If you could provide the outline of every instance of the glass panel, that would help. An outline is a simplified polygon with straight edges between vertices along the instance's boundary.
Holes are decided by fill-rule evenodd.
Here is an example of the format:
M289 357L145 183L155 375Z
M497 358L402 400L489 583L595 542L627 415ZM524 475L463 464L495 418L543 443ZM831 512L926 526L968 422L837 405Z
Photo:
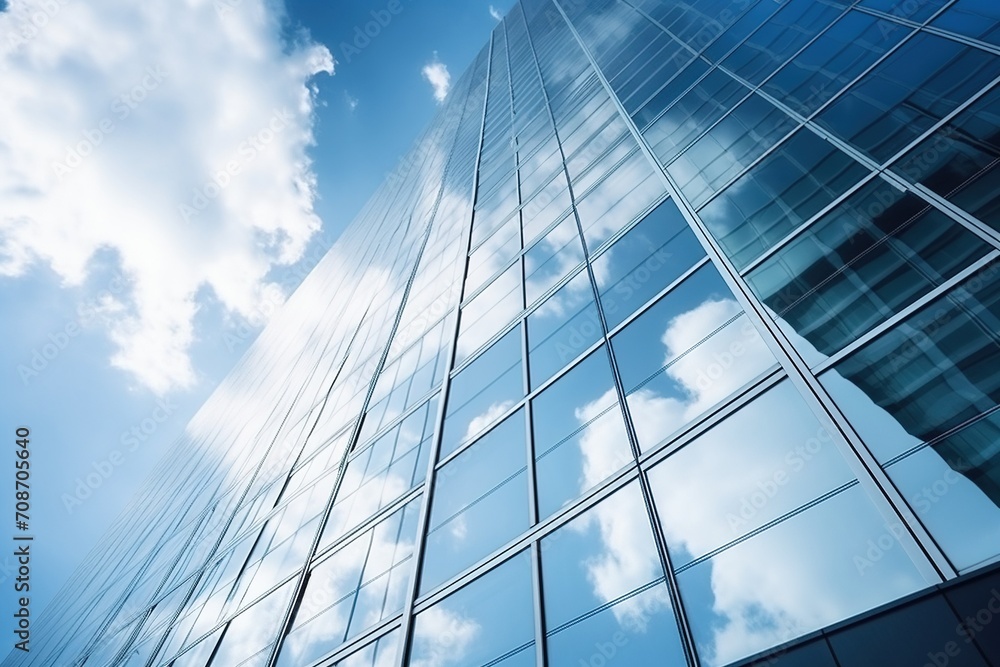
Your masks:
M337 661L333 667L394 667L400 638L400 631L396 630L384 636L353 654L341 660Z
M901 192L882 179L877 179L843 202L748 275L748 282L801 349L807 362L814 363L834 353L987 254L989 247L972 233L913 194Z
M719 119L751 91L724 72L716 69L712 71L657 119L644 133L654 153L665 164L671 161L703 132Z
M719 667L840 621L916 591L930 584L921 577L882 515L874 509L860 487L856 485L796 515L679 573L677 579L703 666ZM696 525L691 533L674 535L674 539L696 539L703 527Z
M997 167L1000 156L1000 87L962 112L906 154L892 168L912 181L921 183L1000 231L1000 171Z
M1000 266L995 262L945 297L928 306L844 360L820 378L880 462L891 463L886 470L958 570L971 569L1000 556L1000 480L1000 441L997 419L1000 396L1000 376L995 371L1000 359Z
M853 10L841 18L815 41L798 54L763 85L763 89L804 116L808 116L836 95L857 76L910 33L911 28L889 21L882 20ZM910 0L916 5L918 0Z
M615 336L612 342L633 421L641 446L645 452L658 445L679 429L775 364L774 358L713 266L707 265L688 278Z
M241 614L231 621L212 660L212 664L227 665L234 667L262 667L266 665L280 625L292 594L294 581L290 581Z
M651 212L592 263L608 327L613 328L704 256L705 252L673 201L668 199Z
M528 528L529 515L524 412L520 410L445 465L438 472L427 537L420 589L427 592L486 556Z
M757 86L792 55L836 19L841 12L840 8L812 0L789 0L780 11L771 17L727 58L722 61L722 66L732 71Z
M727 116L700 138L666 169L677 182L682 192L696 208L705 203L716 191L741 172L769 148L777 143L799 125L795 120L759 96L754 94L740 104Z
M681 567L757 530L766 524L853 480L854 476L839 452L829 432L819 422L789 381L784 381L690 442L651 470L649 477L675 568Z
M994 372L1000 362L1000 263L993 263L945 297L929 305L839 363L820 378L881 462L885 462L926 441L946 435L950 430L994 408L1000 399L1000 373Z
M444 458L457 449L459 445L474 437L517 403L524 394L521 355L521 329L518 325L453 378L449 395L449 401L443 431L440 458Z
M923 22L946 4L948 0L860 0L860 6L878 10L897 17L917 22Z
M1000 6L992 0L960 0L951 6L944 13L933 21L931 25L991 43L995 45L1000 45Z
M685 660L658 553L653 542L648 516L637 482L634 482L541 541L544 612L547 631L548 664L552 667L574 667L594 664L593 656L630 665L685 665Z
M533 426L539 518L543 519L633 461L609 365L607 352L602 346L533 400Z
M744 267L868 174L868 170L831 144L805 128L793 135L775 151L730 185L700 211L700 216L737 268Z
M652 166L643 152L637 151L604 180L577 202L577 209L587 247L595 248L629 223L664 195L664 187L655 174Z
M525 287L527 303L531 304L566 275L573 268L580 264L584 259L583 250L577 228L576 218L571 215L566 218L525 253Z
M457 347L456 364L461 362L509 323L524 307L521 289L521 267L515 263L462 308L460 333Z
M342 547L337 552L314 567L308 577L302 600L297 610L293 624L280 652L278 664L292 666L308 664L335 650L340 644L401 610L412 571L412 558L421 500L417 498Z
M495 665L505 667L534 666L534 624L532 608L532 578L530 561L527 552L523 552L416 616L410 663L411 667L432 667L443 664L464 665Z
M437 409L437 400L432 400L408 416L398 425L369 445L363 448L350 459L343 475L334 505L328 518L321 543L321 548L326 546L423 481L426 474L429 452ZM335 478L328 478L329 482L320 482L321 487L324 483L332 484Z
M996 56L931 34L921 32L905 44L816 117L817 122L855 145L882 163L980 89L1000 72L1000 63Z
M603 332L596 306L588 273L584 269L528 316L529 372L532 389L537 388L590 346L601 338Z

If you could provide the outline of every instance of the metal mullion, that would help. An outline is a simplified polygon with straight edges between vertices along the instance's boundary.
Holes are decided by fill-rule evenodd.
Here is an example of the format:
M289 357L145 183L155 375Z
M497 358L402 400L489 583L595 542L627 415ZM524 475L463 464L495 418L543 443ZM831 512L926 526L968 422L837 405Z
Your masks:
M609 336L606 316L602 305L599 288L590 258L583 227L576 208L573 187L563 155L563 165L573 206L573 212L587 264L586 268L602 329L602 340L609 362L619 406L636 467L641 451L628 406L627 399ZM697 666L698 660L693 638L689 633L686 613L680 602L669 554L665 548L656 548L660 563L668 582L667 589L675 608L675 617L683 649L689 664ZM590 49L585 45L560 4L557 0L552 0L571 35L579 44L607 94L625 119L629 129L633 127L604 75L600 70ZM647 514L647 519L658 545L666 543L656 517L650 484L646 476L640 472L637 477ZM536 55L536 70L544 95L546 93ZM533 55L535 51L530 32L525 20L525 28L528 33L528 43ZM550 106L549 111L558 142L559 135Z
M810 408L844 438L834 438L835 444L845 455L845 459L858 476L870 498L879 500L873 504L888 519L901 520L914 542L902 541L903 546L927 581L953 578L957 573L891 482L837 404L810 371L782 330L767 316L765 308L756 299L721 248L705 227L688 201L682 197L679 188L666 171L660 167L650 147L617 99L613 98L619 106L622 114L647 157L656 167L664 184L679 205L682 213L720 271L721 275L755 327L764 333L762 337Z
M423 486L424 496L417 523L417 531L412 555L413 565L402 612L400 639L397 650L396 664L402 666L409 662L411 640L415 624L414 606L418 595L430 518L430 511L433 500L436 480L436 461L440 448L443 427L450 390L461 320L461 304L454 308L454 325L446 353L446 361L433 433L429 443L428 468ZM495 36L495 30L490 38L487 58L481 120L473 176L472 196L461 280L463 287L468 275L469 257L472 251L473 228L475 223L479 178L479 165L482 153L486 120L490 94ZM470 76L470 95L474 88L472 83L476 80Z

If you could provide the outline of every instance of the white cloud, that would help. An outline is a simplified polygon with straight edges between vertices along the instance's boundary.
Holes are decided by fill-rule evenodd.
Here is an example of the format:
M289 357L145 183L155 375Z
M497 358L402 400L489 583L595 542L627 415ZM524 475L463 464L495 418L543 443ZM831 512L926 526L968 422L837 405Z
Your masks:
M352 96L349 92L345 91L345 100L347 104L350 111L353 112L355 111L359 103L358 98Z
M432 86L435 100L439 103L443 103L449 93L451 82L451 76L446 65L439 61L436 52L433 60L422 68L422 75Z
M441 667L460 664L472 647L473 643L479 636L484 628L474 619L465 618L460 614L447 609L443 604L438 604L424 612L418 618L418 631L414 642L416 646L414 650L415 656L412 663L415 667Z
M503 18L503 13L492 5L489 5L489 12L492 18L497 21L501 21Z
M200 290L209 289L232 316L252 317L262 301L274 299L268 273L274 265L295 263L321 223L313 211L316 183L305 151L312 143L313 90L306 83L315 73L334 71L329 50L302 38L290 45L281 38L279 19L264 0L247 0L230 5L206 0L150 5L111 0L67 4L14 0L0 16L0 34L24 36L0 43L0 60L5 74L4 101L0 106L0 188L5 206L0 218L0 275L17 278L35 264L47 264L67 286L85 286L97 250L113 250L131 290L102 308L101 318L116 349L110 362L158 394L194 384L196 377L189 357Z

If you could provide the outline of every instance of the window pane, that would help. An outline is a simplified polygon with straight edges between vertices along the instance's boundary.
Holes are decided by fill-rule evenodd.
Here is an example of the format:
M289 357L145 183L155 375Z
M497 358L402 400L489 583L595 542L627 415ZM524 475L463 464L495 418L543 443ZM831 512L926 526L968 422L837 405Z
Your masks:
M944 13L932 22L932 26L952 31L1000 46L1000 7L992 0L959 0L955 4L951 5Z
M817 122L866 152L878 162L883 162L980 89L1000 72L1000 62L995 55L921 31L816 117Z
M523 308L523 297L521 291L521 267L515 263L462 308L460 331L456 359L456 363L460 363L510 322Z
M932 583L924 580L886 525L884 517L874 509L857 484L827 500L701 562L678 574L678 582L703 666L719 667L905 596ZM873 560L865 558L874 543L891 545Z
M755 93L742 102L727 116L700 138L666 169L676 181L682 192L696 208L705 203L716 191L741 172L769 148L777 143L799 125L796 121Z
M425 593L480 560L528 528L529 515L524 412L518 411L439 470L432 504L420 590Z
M455 665L501 665L507 667L534 665L534 624L532 608L532 573L527 553L523 552L416 616L410 663L413 667L431 667L446 661ZM507 658L498 662L491 661L509 654Z
M420 505L420 498L414 500L342 547L311 570L301 602L296 612L292 628L282 647L278 664L292 666L308 664L335 650L342 643L401 610L413 568L412 557Z
M892 168L912 181L921 183L1000 231L1000 170L997 166L1000 154L1000 87L991 92L936 131L906 154Z
M542 576L549 666L577 667L581 662L589 665L593 654L631 665L684 665L685 661L670 600L658 554L652 539L648 516L637 482L633 483L542 540Z
M1000 264L994 263L945 297L933 303L856 352L820 378L880 462L892 464L885 469L958 570L973 568L1000 556L1000 441L997 418L1000 398L1000 332Z
M880 178L859 190L747 276L749 284L798 343L806 360L812 363L834 353L987 254L989 247L972 233L913 194L901 192Z
M537 388L601 337L603 333L588 273L584 269L555 293L527 318L531 388Z
M709 265L702 268L666 295L613 338L612 342L639 442L645 452L652 449L693 419L721 401L774 364L774 359L713 266Z
M809 116L837 94L857 76L910 33L911 28L852 10L841 18L815 41L798 54L762 86L764 90L805 116Z
M457 449L459 445L476 436L513 406L524 394L521 355L521 330L519 326L513 329L458 374L452 381L442 439L440 457L445 457Z
M571 215L566 218L525 253L525 287L527 303L531 304L566 275L572 269L583 261L583 250L578 232L575 217Z
M868 170L831 144L803 128L771 154L734 182L700 211L700 216L737 268L744 267L868 174Z
M347 657L335 663L334 667L394 667L400 636L400 630L395 630Z
M633 460L608 361L607 351L602 346L533 400L533 425L539 517L544 519Z
M687 444L651 470L649 477L675 568L681 567L743 537L791 511L853 480L854 476L833 442L833 438L812 413L788 380L762 395Z
M613 328L705 255L704 250L672 200L668 200L662 203L592 263L609 329Z

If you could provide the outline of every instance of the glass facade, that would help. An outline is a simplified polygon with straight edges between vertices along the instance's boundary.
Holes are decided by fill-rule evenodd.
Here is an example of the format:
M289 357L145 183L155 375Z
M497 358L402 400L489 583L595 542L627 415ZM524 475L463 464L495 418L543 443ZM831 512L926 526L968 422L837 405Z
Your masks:
M1000 12L987 0L521 0L497 27L423 136L188 427L185 437L36 626L33 651L8 657L8 665L440 667L550 665L796 665L942 664L1000 665L991 632L950 637L907 662L878 648L897 625L931 638L933 619L976 606L959 585L1000 560ZM842 623L932 590L944 591L852 631Z

